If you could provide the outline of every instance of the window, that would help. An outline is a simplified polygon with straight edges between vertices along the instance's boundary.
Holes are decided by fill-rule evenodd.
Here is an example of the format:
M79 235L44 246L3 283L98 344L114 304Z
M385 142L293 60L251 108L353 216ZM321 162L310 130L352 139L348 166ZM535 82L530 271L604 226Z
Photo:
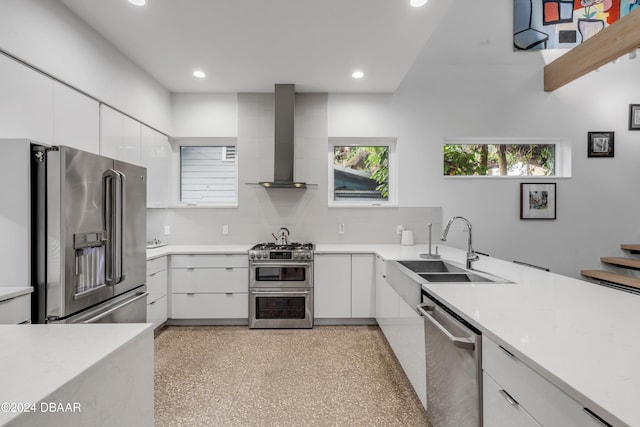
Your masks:
M397 197L396 186L396 160L395 139L350 138L330 139L328 158L329 162L329 206L372 206L395 205Z
M570 149L567 143L560 139L547 139L487 138L465 138L463 139L446 139L443 149L443 175L448 176L528 176L533 177L566 176L570 176L570 165L562 163L562 159L567 156L562 154Z
M237 203L237 171L236 146L180 146L181 179L180 188L180 202L191 205L228 205Z

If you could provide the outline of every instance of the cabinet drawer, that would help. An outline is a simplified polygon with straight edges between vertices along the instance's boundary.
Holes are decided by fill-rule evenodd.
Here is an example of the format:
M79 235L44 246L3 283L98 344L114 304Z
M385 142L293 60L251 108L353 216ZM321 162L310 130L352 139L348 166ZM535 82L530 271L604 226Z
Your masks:
M216 268L172 269L171 273L172 293L205 293L248 292L248 268L230 268Z
M27 294L6 300L0 302L0 324L17 324L22 323L31 319L31 295Z
M176 319L227 319L248 318L248 293L241 293L227 294L223 293L221 294L173 294L171 302L172 311L171 318Z
M153 274L147 275L147 290L149 293L148 301L152 301L166 295L167 293L167 270L163 270L157 272Z
M147 304L147 323L153 323L155 329L156 328L167 320L167 298L168 297L164 296Z
M172 268L205 268L244 267L248 267L248 255L223 254L221 255L172 255Z
M555 386L531 369L516 357L510 355L495 343L483 335L483 348L482 359L483 369L501 388L505 390L540 424L546 426L573 426L577 427L594 426L603 426L598 423L586 412L581 405Z
M167 270L167 257L161 257L146 261L146 274L151 275L163 270Z
M506 392L485 372L483 375L483 425L494 427L535 427L540 425L515 401L509 402L504 394Z

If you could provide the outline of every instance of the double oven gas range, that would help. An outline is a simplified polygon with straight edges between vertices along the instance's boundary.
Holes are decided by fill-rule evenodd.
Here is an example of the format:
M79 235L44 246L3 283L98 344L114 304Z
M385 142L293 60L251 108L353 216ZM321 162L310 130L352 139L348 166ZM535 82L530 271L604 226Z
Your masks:
M310 243L290 243L286 244L268 243L259 243L249 250L249 328L313 328L313 279L314 245Z

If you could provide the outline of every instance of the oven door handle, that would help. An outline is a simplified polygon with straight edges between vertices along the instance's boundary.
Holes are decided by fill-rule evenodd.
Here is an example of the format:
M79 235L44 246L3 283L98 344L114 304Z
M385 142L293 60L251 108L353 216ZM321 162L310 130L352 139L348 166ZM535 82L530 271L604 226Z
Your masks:
M281 296L302 295L309 295L311 291L251 291L251 294L257 296Z
M251 267L276 267L274 268L283 267L307 267L311 266L311 262L283 262L278 261L278 262L250 262Z

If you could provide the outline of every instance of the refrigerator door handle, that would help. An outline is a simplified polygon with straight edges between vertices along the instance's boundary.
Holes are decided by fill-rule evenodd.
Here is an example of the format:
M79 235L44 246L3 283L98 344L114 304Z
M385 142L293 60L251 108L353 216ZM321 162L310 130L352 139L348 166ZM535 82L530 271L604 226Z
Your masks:
M123 280L123 252L122 248L123 240L123 196L124 190L122 173L113 169L109 169L103 173L103 187L104 209L103 215L107 237L106 260L106 281L108 286L113 286L119 283Z
M126 195L126 175L120 171L116 171L119 177L118 182L119 191L118 192L118 206L117 208L118 222L117 245L116 245L118 264L118 280L116 284L125 280L125 267L126 257L124 257L126 221L126 211L125 207Z
M95 316L89 319L82 321L83 324L95 323L102 319L123 308L126 306L130 305L143 298L145 298L149 295L148 291L143 293L139 294L132 298L116 306L111 308L106 311Z

